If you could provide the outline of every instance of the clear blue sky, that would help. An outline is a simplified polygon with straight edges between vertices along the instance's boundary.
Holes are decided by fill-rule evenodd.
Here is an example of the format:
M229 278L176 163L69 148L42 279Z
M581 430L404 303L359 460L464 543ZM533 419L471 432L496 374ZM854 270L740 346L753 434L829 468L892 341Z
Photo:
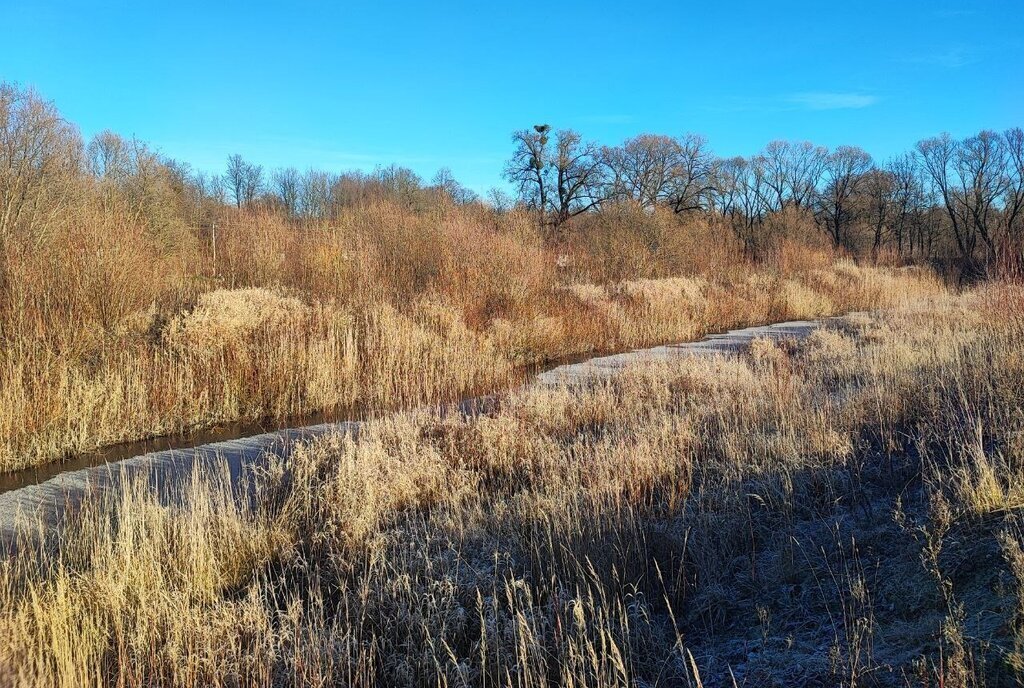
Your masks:
M586 137L612 144L639 132L705 134L719 155L751 154L774 138L808 139L824 145L859 144L881 160L945 129L960 137L982 129L1024 125L1024 0L896 0L789 2L476 2L149 2L0 0L0 79L37 87L89 136L105 127L146 140L167 154L207 170L222 170L225 157L236 151L268 167L291 165L339 170L394 162L411 167L428 179L442 165L478 192L499 183L511 131L541 122L577 129Z

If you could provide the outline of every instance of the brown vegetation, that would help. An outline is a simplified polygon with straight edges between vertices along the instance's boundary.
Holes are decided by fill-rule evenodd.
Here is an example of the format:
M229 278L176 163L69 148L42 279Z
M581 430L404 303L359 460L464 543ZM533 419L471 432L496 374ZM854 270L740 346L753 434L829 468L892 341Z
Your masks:
M724 218L623 201L578 216L553 236L538 214L522 207L503 211L479 204L447 176L426 187L406 169L388 168L371 175L275 174L276 195L266 193L261 168L232 157L228 175L236 207L224 202L223 184L161 157L142 144L105 131L83 147L74 130L34 93L3 87L3 154L19 165L1 165L0 193L8 210L0 227L0 471L29 466L99 446L161 434L182 433L235 420L282 419L316 411L399 408L449 399L509 385L525 366L576 354L692 338L735 326L889 305L916 293L941 289L925 272L858 267L832 248L805 216L786 217L756 258L724 227Z
M201 270L213 258L197 241L164 253L145 232L128 225L109 227L102 216L84 218L29 247L12 238L6 257L8 284L0 328L6 341L0 360L0 467L10 470L104 444L200 428L239 419L282 418L325 409L394 408L454 398L510 384L524 366L587 351L627 348L672 340L686 340L739 325L818 316L891 304L913 293L939 290L937 282L923 273L857 267L823 253L798 268L753 268L698 221L682 227L671 218L647 218L652 231L664 234L655 251L631 237L622 224L595 227L593 233L556 253L537 237L526 218L477 218L457 208L426 216L383 203L348 215L333 227L295 228L268 214L234 216L218 227L217 269Z
M0 471L29 466L99 445L243 420L327 411L404 409L514 385L530 366L576 354L688 339L736 326L865 310L798 343L757 342L743 358L692 360L634 370L585 390L533 389L510 393L487 415L470 418L410 410L367 423L359 436L321 439L253 475L253 499L238 499L219 474L195 475L178 500L135 481L85 504L79 517L4 555L0 568L0 685L73 685L690 685L997 686L1021 683L1024 664L1024 415L1024 307L1019 285L1024 199L1020 130L923 141L913 153L880 168L860 149L775 141L750 159L718 160L700 136L639 136L607 148L543 125L519 133L507 174L520 196L483 203L442 170L429 186L402 167L359 173L272 171L233 155L224 178L203 174L108 131L85 143L52 106L32 92L4 85L0 87ZM931 269L964 282L998 275L1006 279L954 295Z
M1022 679L1024 641L1021 494L1024 321L1020 289L994 287L963 296L920 299L892 313L849 318L801 343L758 343L745 359L694 359L630 372L582 393L558 388L517 393L491 416L468 419L419 413L373 422L358 438L320 440L262 475L255 505L238 505L209 479L194 482L186 508L160 507L144 486L132 486L87 510L44 563L28 559L5 563L0 576L0 680L20 685L270 685L814 685L1009 686Z

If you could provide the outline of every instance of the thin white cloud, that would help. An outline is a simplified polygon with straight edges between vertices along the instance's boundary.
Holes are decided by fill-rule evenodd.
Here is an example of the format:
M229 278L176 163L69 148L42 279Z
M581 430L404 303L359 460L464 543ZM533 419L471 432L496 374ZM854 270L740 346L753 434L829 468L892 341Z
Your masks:
M809 92L793 94L787 98L789 102L804 109L817 110L858 109L869 107L877 103L879 99L875 96L867 94L850 92Z
M881 100L876 96L860 92L836 92L817 91L813 92L801 92L771 97L758 97L736 96L718 100L705 106L708 111L717 112L745 112L778 113L804 110L821 111L847 109L861 109L874 105Z

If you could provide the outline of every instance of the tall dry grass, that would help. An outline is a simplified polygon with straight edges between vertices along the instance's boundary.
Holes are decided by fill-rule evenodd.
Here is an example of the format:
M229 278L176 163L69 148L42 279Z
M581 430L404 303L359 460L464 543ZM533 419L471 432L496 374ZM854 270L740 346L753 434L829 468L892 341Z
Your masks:
M584 391L557 388L519 392L488 417L462 418L420 412L368 424L358 439L333 437L314 443L261 475L254 504L236 504L214 480L195 480L183 505L162 507L143 485L129 485L72 523L49 559L7 561L0 574L0 680L11 685L575 685L580 686L695 685L990 686L1020 682L1024 641L1022 532L1024 323L1020 288L994 287L973 294L922 298L890 312L851 318L802 342L758 342L743 359L694 359L634 370Z
M298 227L267 211L226 213L212 230L195 234L141 224L115 207L87 205L43 233L13 237L3 253L5 279L0 304L0 471L30 466L103 445L171 433L183 433L236 420L282 419L314 412L401 408L429 401L441 401L509 385L522 367L590 351L619 349L690 338L736 326L889 306L920 294L941 292L938 282L924 273L862 267L806 246L803 264L752 265L719 229L661 214L610 214L594 227L580 225L567 245L546 244L532 217L518 212L499 214L444 205L413 211L384 201L344 212L333 221ZM616 269L613 253L627 262Z

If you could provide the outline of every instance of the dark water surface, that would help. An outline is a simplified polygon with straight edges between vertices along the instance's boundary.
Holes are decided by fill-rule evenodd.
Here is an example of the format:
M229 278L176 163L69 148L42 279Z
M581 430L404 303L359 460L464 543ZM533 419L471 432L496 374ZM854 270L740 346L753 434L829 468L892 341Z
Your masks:
M362 421L412 408L408 406L378 407L356 405L338 409L279 418L230 422L193 432L165 435L142 440L120 443L72 455L63 460L56 460L41 465L0 474L0 494L39 484L66 473L116 462L142 455L169 450L184 450L214 443L245 438L282 430L349 421ZM494 404L496 389L481 389L459 398L441 399L431 404L442 412L459 411L476 411L480 404ZM535 375L568 362L585 360L585 356L561 359L547 364L523 369L514 379L516 384L524 383Z
M271 432L293 429L300 433L302 429L329 423L369 420L382 415L413 408L409 406L378 407L351 406L340 409L282 418L231 422L209 429L118 444L70 456L66 459L8 473L0 473L0 495L42 483L66 473L113 463L156 452L171 450L185 450L209 444L252 437ZM509 387L471 390L463 396L437 400L416 407L433 407L443 414L453 412L473 414L483 412L501 402L499 394L518 388L530 381L544 379L544 373L558 373L555 369L593 361L608 361L626 356L630 353L591 352L557 359L520 369ZM711 334L698 341L635 350L640 353L671 349L679 353L723 353L741 348L755 336L783 337L788 336L803 337L818 324L804 320L770 325L755 326L720 334Z

